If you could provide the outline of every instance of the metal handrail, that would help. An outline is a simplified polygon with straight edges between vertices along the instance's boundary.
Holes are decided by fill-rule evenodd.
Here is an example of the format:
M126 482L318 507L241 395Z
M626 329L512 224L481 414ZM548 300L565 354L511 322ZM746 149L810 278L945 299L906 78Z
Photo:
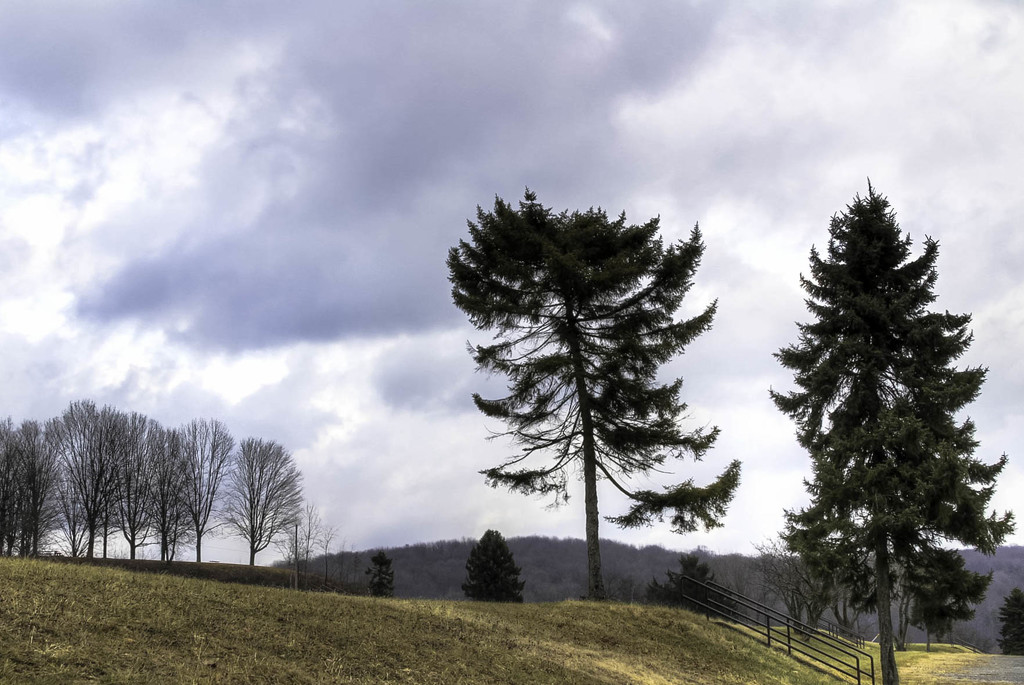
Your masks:
M843 639L854 644L857 648L863 648L865 644L865 638L853 631L841 625L825 620L818 623L818 630L838 638Z
M703 589L703 598L687 595L684 582L683 596L695 605L703 608L709 620L712 614L747 627L765 638L770 648L773 640L784 646L790 656L795 652L854 680L860 685L868 678L873 685L875 681L874 658L865 651L851 646L847 641L832 636L759 602L711 581L701 581L685 575L682 580ZM797 636L805 636L805 641L794 641L794 630ZM739 610L739 607L754 613L753 617ZM833 651L843 655L847 659L840 658ZM865 659L867 668L861 666Z
M975 653L982 654L986 652L979 647L966 641L962 640L958 638L950 638L950 644L963 647L970 650Z

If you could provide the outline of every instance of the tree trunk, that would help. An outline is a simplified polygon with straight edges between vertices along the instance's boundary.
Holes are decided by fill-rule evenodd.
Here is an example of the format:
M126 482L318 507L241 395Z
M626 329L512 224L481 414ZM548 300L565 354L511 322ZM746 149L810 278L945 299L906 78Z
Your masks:
M201 562L201 541L202 537L199 531L197 529L196 541L195 545L196 557L196 561L197 563Z
M605 600L607 597L602 578L599 539L599 519L597 485L597 456L594 441L594 428L589 399L589 391L586 380L586 372L574 313L570 303L566 301L566 314L568 321L566 340L572 357L582 436L583 464L583 471L585 490L585 522L588 564L588 591L587 598L591 600Z
M882 675L882 685L899 685L899 676L895 658L894 643L894 633L891 612L891 583L888 550L884 539L876 545L875 556L876 598L878 618L880 656L880 663Z
M249 563L250 567L255 565L255 560L256 552L254 547L250 545L250 554Z
M896 630L895 649L900 652L906 651L906 640L910 625L910 616L912 597L909 589L905 587L901 584L901 595L898 602L897 609L897 617L898 621Z
M585 446L584 453L585 508L586 522L586 534L588 565L588 599L595 600L605 600L607 596L605 590L601 570L601 560L599 544L599 517L596 478L596 457L592 456L588 459L587 451Z

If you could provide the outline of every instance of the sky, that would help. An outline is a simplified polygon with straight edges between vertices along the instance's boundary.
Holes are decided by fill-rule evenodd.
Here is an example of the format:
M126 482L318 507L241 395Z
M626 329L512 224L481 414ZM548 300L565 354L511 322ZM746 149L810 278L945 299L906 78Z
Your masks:
M707 252L678 316L692 316L717 299L715 326L664 368L665 378L684 377L685 429L718 425L722 436L702 463L683 462L636 484L654 488L684 479L707 482L735 458L743 462L742 482L721 528L678 536L665 524L625 532L603 522L602 536L637 545L747 553L782 529L784 510L805 505L809 460L767 392L793 385L771 354L796 340L796 322L808 320L799 283L812 247L825 248L829 220L871 185L888 198L917 255L926 235L940 242L936 310L973 313L974 344L961 362L990 369L982 394L970 407L983 459L1011 458L992 502L998 511L1018 509L1024 482L1024 231L1024 3L1008 0L770 2L334 1L2 1L0 8L0 412L18 420L51 418L79 398L144 413L169 427L200 417L220 418L235 436L276 440L292 452L304 475L304 493L349 550L479 536L490 527L513 536L584 537L583 496L577 484L565 506L488 487L478 471L496 465L517 448L487 435L498 428L475 410L470 395L500 396L504 381L476 372L465 344L489 342L452 303L444 259L480 206L521 199L527 186L557 212L599 206L636 224L658 215L665 241L682 240L699 221ZM203 542L209 558L243 561L242 544L227 538ZM600 488L602 515L624 514L627 503L613 490Z

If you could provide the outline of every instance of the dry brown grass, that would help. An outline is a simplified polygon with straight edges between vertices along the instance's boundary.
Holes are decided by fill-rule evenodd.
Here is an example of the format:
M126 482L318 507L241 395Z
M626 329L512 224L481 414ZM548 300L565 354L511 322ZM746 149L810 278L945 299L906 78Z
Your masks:
M371 683L770 683L806 685L832 681L735 633L687 612L661 608L579 602L521 605L377 599L228 584L167 575L0 558L0 682L33 683Z
M838 682L738 633L685 611L645 606L575 602L517 605L417 600L388 600L223 583L171 575L14 559L0 559L0 683L31 683L623 683L766 684L807 685ZM937 653L909 652L899 655L904 685L949 685L958 682L938 675L958 671L976 656L942 648Z

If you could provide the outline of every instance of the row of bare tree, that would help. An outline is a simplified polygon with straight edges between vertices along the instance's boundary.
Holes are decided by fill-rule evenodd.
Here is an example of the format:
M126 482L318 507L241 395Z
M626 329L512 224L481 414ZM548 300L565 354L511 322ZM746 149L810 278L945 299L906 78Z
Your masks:
M275 541L275 545L281 557L274 565L295 569L303 575L295 580L304 589L313 588L313 577L322 573L324 586L329 582L332 546L338 533L338 527L329 525L321 519L319 510L315 504L307 503L294 524L292 529ZM351 586L357 583L337 575L342 584ZM314 560L319 560L320 564L315 569L313 565Z
M801 557L789 549L780 538L756 546L759 554L755 561L764 594L781 602L789 615L813 626L820 626L824 617L844 629L856 633L861 633L860 619L864 612L863 602L855 602L850 589L843 586L828 569L814 569ZM984 601L987 583L981 580L989 576L977 574L973 576L942 575L942 566L934 570L925 591L917 590L919 581L904 565L894 564L892 571L892 593L895 618L894 642L896 651L906 651L909 630L912 626L923 632L930 646L931 639L952 635L955 624L972 620L975 614L974 607ZM960 599L950 599L949 582L962 582ZM965 567L965 559L959 554L952 563L954 573Z
M173 560L180 546L193 545L201 562L203 538L221 525L248 542L251 565L256 555L298 523L302 513L302 477L290 453L278 443L251 437L237 443L219 420L197 419L176 428L166 428L140 413L123 411L86 400L72 402L62 414L43 423L29 419L16 427L9 418L0 422L0 554L36 556L50 539L71 556L93 558L99 543L106 558L110 535L121 533L134 560L140 546L158 544L162 561Z

